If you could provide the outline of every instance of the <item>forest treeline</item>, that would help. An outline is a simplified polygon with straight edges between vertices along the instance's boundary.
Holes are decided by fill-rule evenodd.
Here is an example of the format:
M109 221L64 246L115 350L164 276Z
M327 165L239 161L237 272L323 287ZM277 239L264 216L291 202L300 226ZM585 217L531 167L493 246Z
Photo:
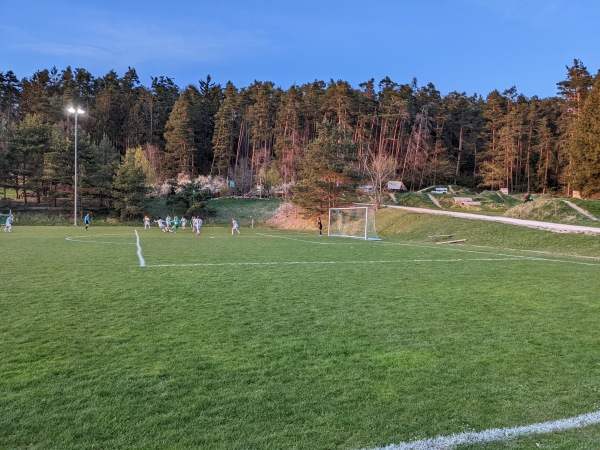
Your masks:
M579 59L566 68L566 80L557 81L557 97L527 98L513 87L502 92L495 90L484 97L457 92L441 95L432 83L420 86L415 79L402 85L390 79L364 81L356 88L344 81L316 81L283 90L271 82L258 82L239 88L229 82L224 86L213 83L209 75L195 85L179 88L169 76L152 77L150 86L142 85L134 68L130 68L122 77L113 71L98 79L83 68L47 69L19 81L12 71L0 72L0 181L5 193L10 188L33 203L70 197L74 181L74 118L66 109L74 105L86 111L78 116L78 148L81 191L100 200L111 199L123 217L141 212L135 202L142 202L148 187L185 175L192 179L200 175L225 178L232 194L245 194L260 186L264 194L283 188L300 204L310 209L321 209L348 201L357 185L371 184L375 202L379 201L388 179L401 180L411 191L425 186L450 183L486 189L508 188L511 192L533 192L569 194L578 189L585 197L600 194L600 75L592 76Z

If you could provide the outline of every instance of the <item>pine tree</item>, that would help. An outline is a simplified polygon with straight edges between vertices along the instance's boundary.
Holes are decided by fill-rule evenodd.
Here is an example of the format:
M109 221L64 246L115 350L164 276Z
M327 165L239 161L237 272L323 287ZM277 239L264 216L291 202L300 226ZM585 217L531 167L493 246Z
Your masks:
M535 184L537 188L542 190L542 193L547 193L551 186L555 185L556 180L552 178L554 168L556 164L556 140L551 129L548 117L543 117L538 125L536 129L537 143L534 149L537 155L537 163L535 168L536 180Z
M89 112L88 129L94 142L98 142L106 135L110 141L114 143L121 153L125 151L125 144L120 131L125 120L125 116L123 112L121 90L118 75L113 71L111 71L101 79L97 80L98 91L94 99L93 110Z
M574 189L580 191L585 197L600 195L600 76L597 76L593 87L584 102L579 116L573 125L573 136L570 147L570 153L572 157L572 170L571 175Z
M412 90L406 86L400 87L387 77L378 84L380 89L379 98L379 104L380 118L381 122L379 140L381 143L380 147L390 152L397 160L401 160L403 152L405 151L410 130L411 118L414 117Z
M483 114L486 121L485 128L485 136L486 142L484 150L484 160L480 167L480 173L482 180L482 185L492 188L500 188L507 187L505 184L505 156L504 149L500 141L500 131L503 127L506 119L507 109L507 99L500 94L496 89L487 96L483 109Z
M302 156L305 144L303 140L304 120L302 106L302 93L297 87L293 86L283 94L278 108L275 130L275 156L277 164L284 185L284 194L287 199L288 186L296 182L298 178L301 154Z
M358 179L355 168L357 161L358 148L351 138L351 133L343 128L343 124L330 124L323 121L318 130L318 135L316 139L310 142L305 151L302 167L302 177L295 189L294 202L306 210L322 213L329 208L352 202Z
M170 175L173 176L179 173L190 174L194 174L196 150L196 130L197 126L195 112L200 96L198 90L193 86L188 86L175 103L165 128L166 152L167 150L166 161Z
M235 148L239 130L239 125L237 117L237 113L239 98L239 94L236 87L230 82L228 82L224 92L224 97L215 116L215 126L212 139L213 155L213 161L211 169L211 173L221 176L226 174L235 154Z
M8 166L8 170L13 176L13 186L17 191L22 190L25 203L27 203L27 192L36 192L37 201L39 202L44 189L44 156L49 146L51 133L50 128L39 115L27 115L23 121L12 127L9 137L10 141L6 161Z
M152 102L150 106L150 125L151 143L160 146L164 148L165 142L164 134L167 121L175 103L179 97L179 89L172 79L167 77L161 76L162 77L152 78L152 84L151 88L152 98Z
M566 102L568 110L576 117L593 83L593 78L580 60L574 59L572 67L566 66L568 79L557 83L559 93Z
M51 186L51 196L56 200L57 198L66 197L65 192L59 192L58 187L69 187L74 191L74 127L66 130L56 124L52 129L50 142L44 160L44 178ZM78 186L89 191L94 182L90 179L90 175L94 175L97 169L94 163L94 147L91 143L89 134L79 128L78 137ZM84 194L79 198L84 201Z
M21 94L21 86L15 74L11 70L4 73L0 72L0 125L2 129L9 127L17 120Z
M99 205L103 206L103 200L110 192L112 185L112 181L119 165L119 152L109 140L107 136L104 136L101 142L92 148L92 158L89 162L90 167L86 171L87 175L86 179L88 187L97 194L99 198Z
M19 107L19 111L23 118L26 114L34 114L40 116L43 121L52 123L53 116L50 101L51 82L50 71L46 69L41 71L37 71L33 76L22 80L21 85L21 95Z
M559 94L562 97L563 113L559 122L559 129L558 146L559 154L558 161L561 167L561 173L558 181L569 194L572 189L571 182L574 178L573 173L574 164L573 157L571 153L573 136L574 131L573 128L575 120L577 119L584 101L593 83L593 79L587 69L580 60L574 58L572 67L566 66L567 72L567 79L557 83Z
M253 171L253 175L256 176L262 167L269 166L274 155L274 132L276 120L277 106L281 94L280 90L274 88L274 84L270 82L266 83L255 82L249 89L252 102L247 111L246 118L248 122L252 153L251 156L251 166Z
M352 88L348 82L339 80L335 82L331 80L325 92L324 106L325 110L325 117L333 123L337 123L346 129L353 130L356 124L356 119L358 100L358 93Z
M212 142L215 129L215 125L216 115L223 97L221 86L211 82L211 78L208 74L205 80L200 80L199 84L200 88L199 90L200 96L198 104L195 107L195 113L197 120L195 142L196 140L196 150L195 167L199 173L207 174L211 172L214 157L213 142Z
M142 215L146 204L146 194L148 191L146 184L146 176L143 161L145 157L140 147L135 149L131 149L127 152L123 161L119 167L113 181L112 190L113 203L115 210L119 215L121 219L134 218Z

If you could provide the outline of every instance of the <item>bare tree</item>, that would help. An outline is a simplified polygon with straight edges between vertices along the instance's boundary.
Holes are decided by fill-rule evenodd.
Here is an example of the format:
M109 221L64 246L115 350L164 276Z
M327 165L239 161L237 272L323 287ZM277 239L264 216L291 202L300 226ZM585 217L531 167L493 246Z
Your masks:
M375 209L378 209L382 203L382 197L388 181L392 179L395 176L398 165L396 159L382 152L377 152L379 153L369 155L364 165L364 174L371 184L373 189L371 199L374 203Z

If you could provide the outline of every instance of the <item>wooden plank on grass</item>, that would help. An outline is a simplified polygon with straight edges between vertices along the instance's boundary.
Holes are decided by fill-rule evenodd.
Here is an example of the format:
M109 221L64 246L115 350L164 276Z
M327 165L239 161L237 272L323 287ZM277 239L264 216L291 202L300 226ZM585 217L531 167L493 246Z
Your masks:
M440 242L436 242L436 244L451 244L465 242L468 240L466 239L460 239L458 240L444 241Z

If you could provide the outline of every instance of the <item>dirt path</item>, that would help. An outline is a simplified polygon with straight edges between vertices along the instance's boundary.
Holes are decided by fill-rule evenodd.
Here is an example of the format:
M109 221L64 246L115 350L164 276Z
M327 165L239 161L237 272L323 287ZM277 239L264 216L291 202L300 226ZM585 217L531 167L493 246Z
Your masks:
M387 208L400 209L417 213L452 216L467 219L482 220L505 223L514 225L546 230L561 233L582 233L587 234L600 235L600 228L597 227L560 224L503 217L495 216L488 216L469 213L465 213L430 209L388 205Z
M428 195L428 196L430 199L437 207L442 209L442 207L439 202L433 195L429 194Z
M562 200L563 202L572 208L594 221L598 221L599 219L597 218L589 212L575 204L571 202L566 200Z

